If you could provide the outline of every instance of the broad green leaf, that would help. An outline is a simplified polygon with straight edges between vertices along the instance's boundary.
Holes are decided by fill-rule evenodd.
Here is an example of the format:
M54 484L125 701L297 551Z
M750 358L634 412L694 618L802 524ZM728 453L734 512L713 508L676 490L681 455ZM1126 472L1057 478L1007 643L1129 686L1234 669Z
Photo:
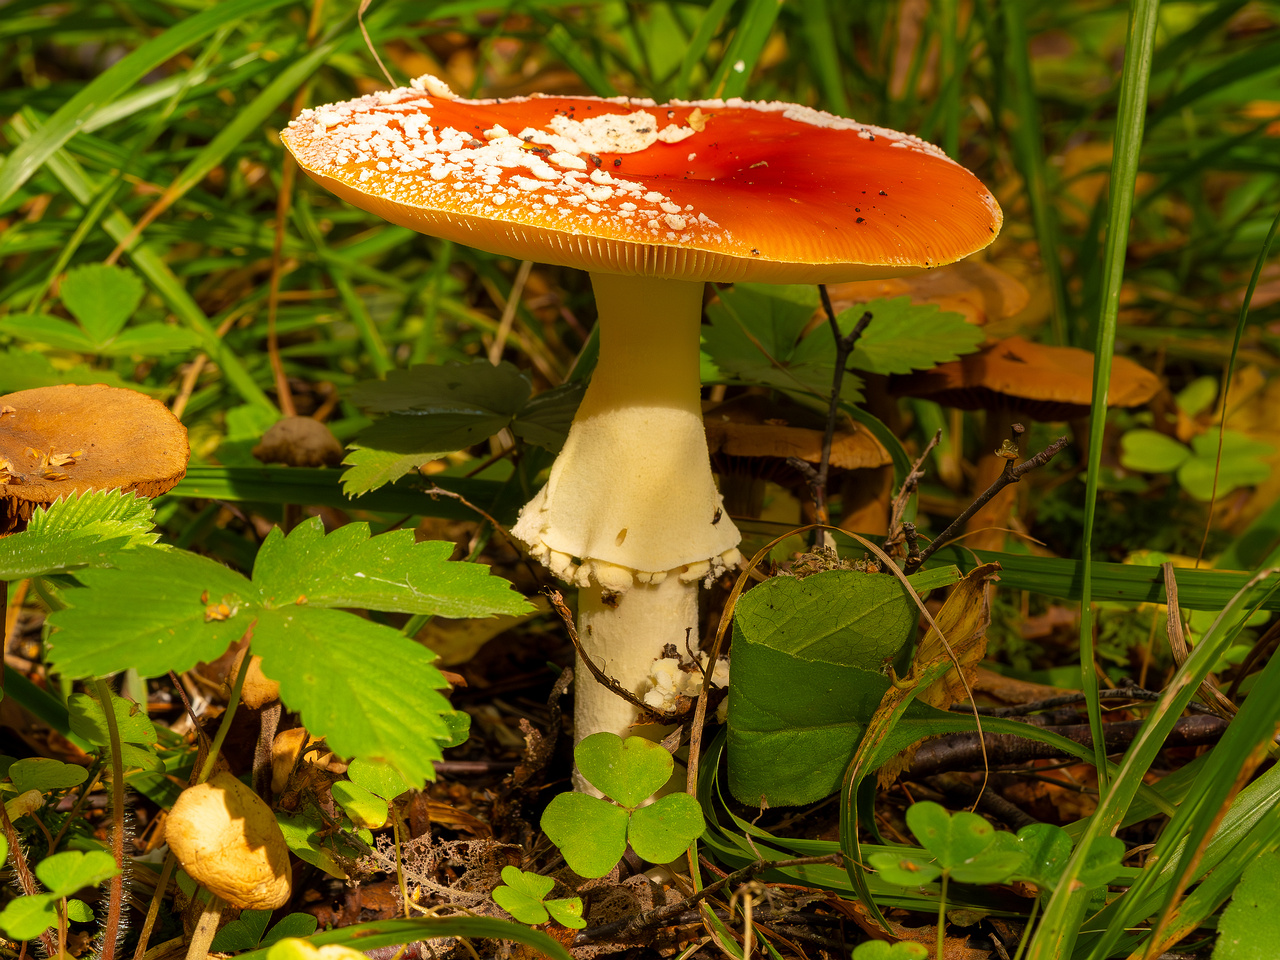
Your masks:
M1126 432L1121 439L1120 463L1127 469L1153 473L1173 472L1193 455L1189 448L1167 435L1148 429L1138 429Z
M253 635L253 651L262 658L263 672L279 681L282 702L302 716L303 723L314 735L324 737L336 754L384 761L396 769L410 784L417 785L435 777L432 762L441 758L438 742L448 735L440 714L452 708L438 691L448 684L433 664L435 655L392 628L339 611L303 606L261 611Z
M1217 397L1219 388L1217 378L1210 376L1202 376L1197 378L1175 394L1175 401L1179 409L1189 417L1195 417L1207 410Z
M388 802L356 784L348 781L335 781L330 788L333 798L357 827L369 829L379 829L388 822Z
M114 568L84 570L77 575L86 587L64 593L68 608L50 615L50 622L55 628L48 655L60 674L72 678L104 675L132 668L146 678L189 669L199 661L213 661L251 626L257 592L246 578L212 560L179 550L157 547L142 547L117 554Z
M541 825L548 838L557 846L571 869L585 878L603 877L618 863L625 851L627 843L628 815L624 809L601 799L581 793L566 792L556 795L543 813Z
M102 851L64 851L44 858L35 867L36 876L55 897L65 897L83 888L95 886L121 872L112 855Z
M110 745L110 736L106 716L99 701L88 694L78 693L68 697L68 709L72 732L93 744L103 746ZM121 744L155 744L158 740L154 724L150 721L145 708L112 694L112 703Z
M746 592L738 603L734 620L734 682L730 685L728 726L729 786L742 803L759 804L762 795L774 806L809 803L836 791L865 727L874 714L890 682L881 672L915 630L917 611L896 577L833 570L802 579L776 577ZM967 727L954 715L912 702L876 755L876 765L925 735ZM932 589L939 581L912 579L918 590ZM939 570L943 582L954 578L954 570Z
M0 913L0 928L13 939L19 941L28 941L36 939L46 930L57 923L56 905L60 897L50 893L45 893L28 896L20 896L10 901Z
M859 339L849 362L853 368L879 374L905 374L915 370L928 369L977 350L985 338L981 328L966 321L961 314L943 311L935 304L915 304L906 296L890 299L882 299L858 304L836 316L842 333L848 334L866 311L872 314L872 319Z
M651 804L632 810L628 841L638 856L647 861L660 864L676 860L705 830L705 820L700 806L695 798L686 793L672 793Z
M1117 837L1104 835L1094 839L1086 853L1083 865L1078 876L1078 881L1085 886L1091 888L1102 886L1113 880L1122 871L1125 852L1124 842Z
M470 735L471 717L469 713L461 709L442 714L441 718L448 732L447 736L440 744L442 749L460 746L468 741Z
M175 353L184 353L197 349L201 343L199 336L190 330L161 323L149 323L132 326L98 349L105 356L124 357L159 357Z
M0 539L0 580L12 580L64 572L82 567L109 564L118 550L153 543L157 536L152 531L153 508L148 500L116 491L94 491L66 497L34 512L25 530Z
M385 763L376 762L362 758L357 758L348 766L347 775L350 780L376 796L388 801L393 800L411 788L396 771Z
M216 952L235 953L256 948L260 943L269 923L272 911L247 909L240 912L238 917L219 930L212 943L210 949Z
M130 270L114 265L95 263L71 269L61 284L60 295L63 303L84 329L95 345L103 345L119 332L141 303L145 290L142 281Z
M62 383L89 384L104 383L110 386L145 390L135 383L126 383L115 371L90 367L82 362L64 368L61 364L56 369L48 358L37 352L21 347L12 347L6 350L0 350L0 394ZM18 318L10 318L6 322L18 323Z
M1211 960L1271 960L1280 941L1280 912L1275 908L1280 899L1280 852L1273 851L1255 859L1245 868L1238 885L1218 924L1218 936Z
M624 740L614 733L602 732L584 738L575 748L575 761L582 776L605 795L627 808L635 808L664 785L671 775L674 765L670 754L658 743L639 737L631 737Z
M328 850L321 846L317 839L317 835L323 826L318 817L310 816L306 813L294 815L276 811L276 819L290 852L305 862L317 867L329 875L340 880L347 880L347 875Z
M265 605L280 608L296 605L371 609L457 618L524 613L531 607L507 580L492 576L484 565L449 561L455 544L442 541L415 542L413 530L402 530L371 537L366 523L350 523L326 535L319 517L303 522L286 537L277 527L270 533L259 552L254 566L254 585L261 591Z
M87 770L83 767L47 758L37 758L18 760L9 767L8 775L16 791L22 793L31 790L37 790L43 793L77 786L87 778Z

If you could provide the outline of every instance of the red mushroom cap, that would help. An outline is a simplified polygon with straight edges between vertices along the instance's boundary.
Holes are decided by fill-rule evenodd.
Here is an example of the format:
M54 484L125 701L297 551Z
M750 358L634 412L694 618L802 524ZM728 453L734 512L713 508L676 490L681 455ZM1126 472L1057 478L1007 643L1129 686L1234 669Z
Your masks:
M555 96L473 101L454 98L436 79L301 113L281 135L306 173L335 194L394 223L503 255L605 272L697 280L815 283L901 275L957 261L992 242L1003 220L995 199L971 173L922 140L792 104L708 101L656 105L650 100Z

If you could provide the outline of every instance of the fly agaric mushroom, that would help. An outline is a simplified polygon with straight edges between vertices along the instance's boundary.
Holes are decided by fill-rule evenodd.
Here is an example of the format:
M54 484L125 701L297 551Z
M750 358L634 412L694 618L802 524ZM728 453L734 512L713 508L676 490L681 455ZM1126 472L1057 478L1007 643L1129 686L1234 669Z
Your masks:
M137 391L97 384L41 387L0 396L0 535L22 529L36 507L46 505L71 493L115 489L153 498L173 488L185 474L189 453L186 429L163 404Z
M641 694L651 666L666 644L697 643L697 583L737 563L739 534L724 512L711 474L700 414L699 345L703 285L708 281L823 283L899 275L959 260L992 241L1002 223L998 204L974 175L916 138L791 104L732 101L654 103L645 99L550 96L477 101L458 99L441 80L426 76L406 87L302 112L280 136L305 172L336 195L402 226L517 259L555 263L590 271L599 311L600 355L590 385L546 485L523 510L513 532L559 577L579 586L579 632L587 654L623 686ZM578 669L575 738L606 730L626 734L634 709Z
M983 346L982 350L926 371L893 378L891 388L898 395L926 398L955 408L987 411L975 482L975 492L983 492L1001 475L1007 461L997 453L1005 441L1011 438L1012 425L1020 416L1044 422L1079 420L1090 413L1094 354L1079 348L1038 345L1017 336ZM1107 407L1130 407L1147 403L1161 388L1159 377L1132 361L1119 356L1113 358ZM1011 483L983 506L969 521L967 545L977 549L1000 549L1017 490Z

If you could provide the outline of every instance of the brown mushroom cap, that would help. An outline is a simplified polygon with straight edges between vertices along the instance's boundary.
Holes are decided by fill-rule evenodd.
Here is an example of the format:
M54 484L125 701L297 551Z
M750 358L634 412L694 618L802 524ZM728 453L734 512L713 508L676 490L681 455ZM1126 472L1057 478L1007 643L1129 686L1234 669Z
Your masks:
M45 505L71 493L115 488L153 498L173 488L184 475L189 455L186 429L162 403L136 391L97 384L49 386L0 396L0 448L0 477L6 476L7 482L0 482L0 533L12 531L29 519L36 506Z
M1003 222L998 205L979 180L936 148L916 138L791 104L729 100L659 104L642 99L546 96L493 100L458 100L434 77L402 88L305 111L281 134L283 141L311 177L342 198L397 224L499 254L602 272L697 280L815 283L899 275L954 262L991 243Z
M228 772L220 772L205 783L187 788L180 795L166 819L166 842L185 871L202 886L238 908L274 910L290 899L291 873L288 848L271 808L248 787Z
M804 408L756 395L744 395L705 411L704 422L710 452L734 457L785 458L794 457L809 463L819 464L825 429L795 425L795 421L806 422L812 418ZM893 461L880 443L866 429L837 429L833 439L830 457L831 466L842 469L856 469L883 466Z
M1085 416L1090 411L1093 371L1093 353L1082 349L1034 344L1016 336L987 345L977 352L926 371L892 378L891 389L895 394L925 398L960 409L990 409L1001 407L1040 421L1072 420ZM1113 358L1107 406L1136 406L1147 402L1162 388L1158 377L1133 361L1118 356Z

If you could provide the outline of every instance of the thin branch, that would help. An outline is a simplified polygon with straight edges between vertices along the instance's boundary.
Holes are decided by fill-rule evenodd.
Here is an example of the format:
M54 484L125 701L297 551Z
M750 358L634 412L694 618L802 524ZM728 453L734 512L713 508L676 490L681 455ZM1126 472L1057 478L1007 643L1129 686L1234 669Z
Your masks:
M1068 437L1062 436L1034 456L1014 466L1013 459L1007 460L1003 473L958 516L943 532L921 551L918 560L913 563L909 560L903 571L909 574L915 572L937 549L955 539L958 533L972 516L1009 484L1017 482L1027 473L1046 464L1068 444Z
M924 476L923 463L939 443L942 435L942 430L938 429L920 454L903 480L899 490L891 506L889 533L885 543L886 548L895 545L899 537L906 535L905 525L902 520L911 497L915 492L919 482ZM912 538L916 528L912 525Z
M794 866L825 864L839 866L843 864L843 854L837 853L821 856L772 861L758 860L706 886L696 893L676 903L661 906L635 916L586 930L578 934L574 941L575 946L608 937L621 938L647 927L655 926L670 918L676 917L692 906L730 885L741 882L768 870Z

